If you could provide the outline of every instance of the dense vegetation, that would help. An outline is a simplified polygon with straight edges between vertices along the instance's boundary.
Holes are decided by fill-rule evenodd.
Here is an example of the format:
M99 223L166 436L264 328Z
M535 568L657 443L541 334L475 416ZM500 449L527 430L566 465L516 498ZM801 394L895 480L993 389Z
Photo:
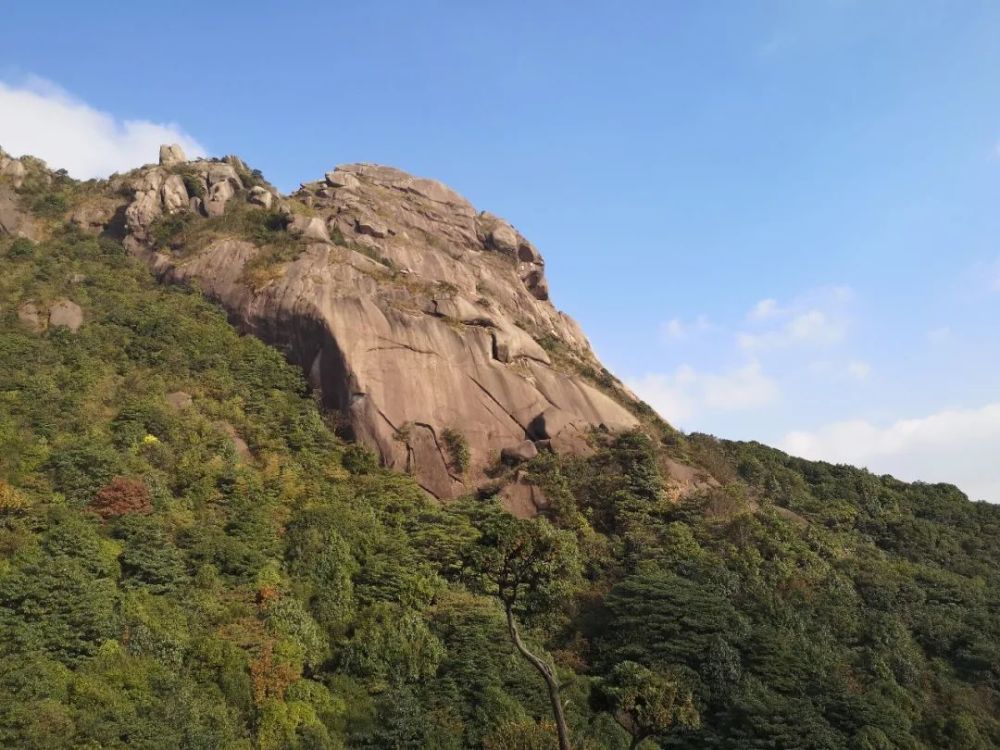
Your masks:
M552 503L547 519L521 521L505 515L490 496L440 506L428 500L409 478L379 470L371 453L335 439L297 373L271 349L230 329L223 314L191 291L157 286L114 240L90 238L63 227L42 243L0 238L0 746L23 748L552 748L557 738L544 670L551 672L574 748L987 748L1000 746L1000 507L971 503L951 486L906 484L848 467L801 461L760 445L728 443L703 436L594 435L595 455L572 459L543 452L526 467ZM17 306L30 299L40 306L66 296L86 311L82 329L33 332L18 321ZM703 467L714 478L679 501L664 491L663 460L666 455Z

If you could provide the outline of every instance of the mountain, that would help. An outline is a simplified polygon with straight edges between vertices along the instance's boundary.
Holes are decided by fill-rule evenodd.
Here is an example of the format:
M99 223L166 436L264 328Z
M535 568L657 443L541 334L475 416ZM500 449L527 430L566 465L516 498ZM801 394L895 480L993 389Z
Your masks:
M344 433L374 448L387 467L408 472L436 498L453 498L480 485L501 451L535 452L533 441L545 441L557 450L583 451L591 427L619 430L636 425L634 398L599 364L577 324L550 304L542 257L532 244L501 218L479 211L444 185L377 165L345 165L284 198L237 159L185 161L178 147L166 147L159 164L111 180L104 192L77 210L77 216L98 232L124 211L124 240L131 253L146 260L160 279L196 286L223 305L236 326L278 347L305 372L327 408L341 415ZM469 455L457 463L447 437Z
M951 485L908 484L851 467L804 461L760 445L679 433L660 420L599 364L579 328L550 305L540 253L506 222L475 210L446 187L385 167L349 164L285 197L237 158L189 161L169 146L158 163L101 181L78 182L32 158L0 155L0 629L0 746L24 748L745 748L1000 748L1000 508L970 501Z

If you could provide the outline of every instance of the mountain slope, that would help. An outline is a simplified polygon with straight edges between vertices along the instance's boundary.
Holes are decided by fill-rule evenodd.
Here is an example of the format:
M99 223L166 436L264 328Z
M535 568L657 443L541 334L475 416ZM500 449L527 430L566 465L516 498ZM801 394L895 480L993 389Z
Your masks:
M147 260L160 278L196 285L225 306L238 326L283 349L322 394L325 407L340 413L346 433L375 448L386 466L412 473L424 488L439 498L451 498L478 486L505 447L533 451L527 441L550 440L557 450L581 450L591 426L619 430L637 424L629 411L580 374L581 367L602 370L578 326L549 303L543 260L535 248L505 221L477 210L444 185L376 165L346 165L284 199L237 160L185 162L172 150L164 163L124 176L114 190L135 193L125 212L127 248ZM539 342L558 342L567 360L558 364ZM634 399L609 378L616 399L630 406ZM453 455L456 435L468 456L458 463Z
M23 174L0 179L0 389L0 746L24 748L546 748L555 746L545 685L511 643L490 571L505 531L533 528L560 545L564 563L548 577L543 607L519 601L516 611L528 647L555 665L574 748L681 747L704 748L989 748L1000 744L1000 508L969 501L952 486L903 483L849 467L798 460L760 445L681 435L648 419L643 430L588 432L586 450L543 451L517 464L494 466L477 496L439 505L410 476L380 469L376 455L336 437L334 415L319 409L299 366L227 323L227 312L180 284L160 284L123 244L133 191L121 195L119 183L77 183L29 161ZM546 497L542 518L517 522L498 510L503 486L525 487ZM285 247L287 229L247 223L240 202L220 215L275 254ZM169 241L202 242L206 217L192 230L157 226Z

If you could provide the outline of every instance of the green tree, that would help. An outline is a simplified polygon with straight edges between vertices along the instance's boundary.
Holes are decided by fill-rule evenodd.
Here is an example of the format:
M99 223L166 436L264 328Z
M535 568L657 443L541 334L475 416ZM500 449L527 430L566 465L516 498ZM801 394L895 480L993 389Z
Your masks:
M555 668L550 662L531 651L521 635L516 614L522 613L527 615L553 607L574 583L579 571L579 563L574 538L567 532L557 530L544 519L530 520L517 519L499 510L493 510L482 515L478 520L479 537L469 551L468 568L476 585L484 592L499 599L504 608L509 635L518 653L536 669L546 683L561 750L570 750L570 734L560 693L560 682Z
M678 682L660 673L656 673L635 662L625 661L616 665L608 676L598 685L596 698L598 707L609 712L615 720L631 737L630 750L637 748L648 738L662 737L675 727L697 727L700 720L692 701L690 692L684 690Z

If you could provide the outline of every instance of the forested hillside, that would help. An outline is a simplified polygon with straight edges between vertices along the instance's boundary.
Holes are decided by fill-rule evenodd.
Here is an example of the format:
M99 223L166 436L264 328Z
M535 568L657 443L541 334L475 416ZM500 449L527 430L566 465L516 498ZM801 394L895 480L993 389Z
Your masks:
M574 748L1000 748L1000 507L971 502L949 485L908 484L853 468L798 460L760 445L682 435L650 418L641 430L590 433L591 456L540 452L517 469L549 499L544 516L524 521L502 511L490 488L442 505L408 476L380 469L373 453L338 439L300 374L278 352L230 327L224 314L195 291L159 285L116 239L92 236L57 219L63 209L41 194L36 208L57 217L41 241L0 236L0 746L14 748L393 748L529 750L557 747L555 697ZM667 461L691 467L702 479L683 494L665 490Z

